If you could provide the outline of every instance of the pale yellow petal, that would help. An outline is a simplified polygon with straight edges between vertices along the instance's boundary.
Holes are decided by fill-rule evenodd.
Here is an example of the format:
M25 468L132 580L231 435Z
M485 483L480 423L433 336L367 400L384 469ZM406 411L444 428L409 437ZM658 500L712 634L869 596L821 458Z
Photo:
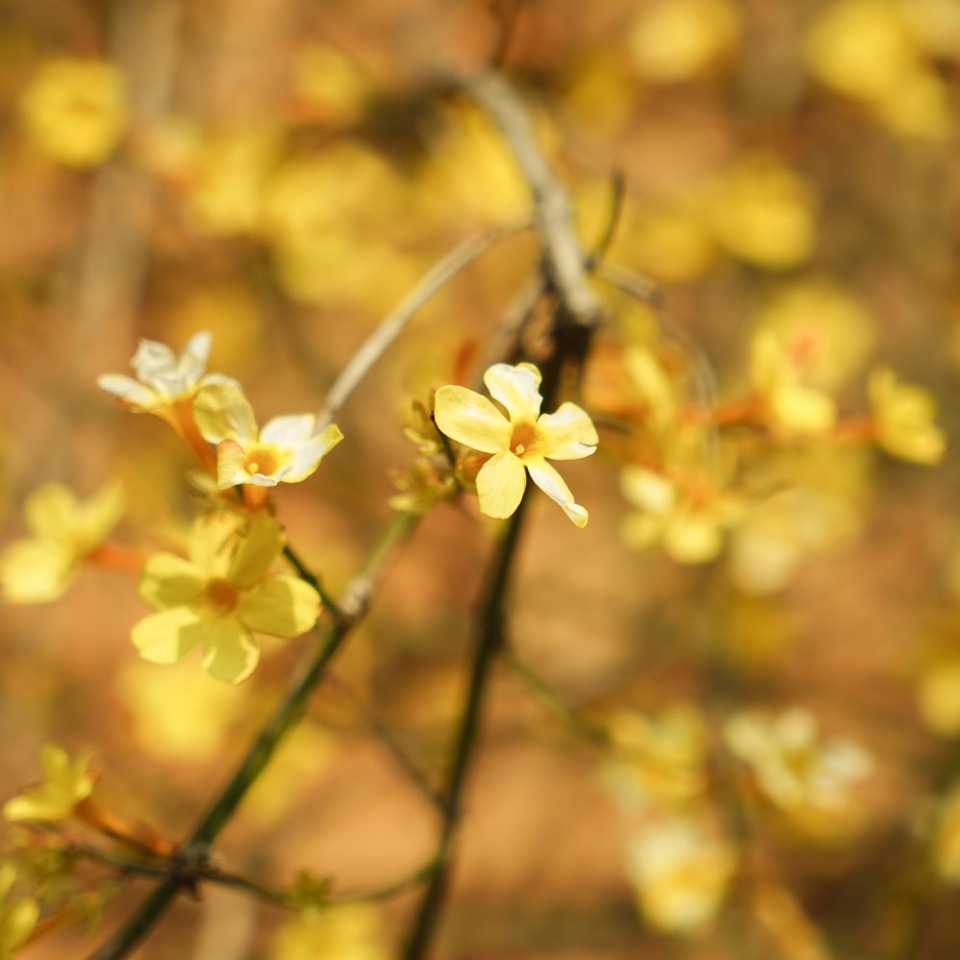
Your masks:
M313 473L326 454L343 439L343 435L339 427L335 424L330 424L318 435L312 436L300 443L291 446L293 460L289 470L282 478L283 482L299 482Z
M478 472L476 479L480 511L487 516L499 519L511 516L516 510L522 498L526 483L525 469L521 460L508 450L494 455Z
M197 426L203 436L208 442L216 444L224 440L234 440L240 443L256 442L259 432L252 407L240 388L232 385L220 383L207 386L197 394L194 404L194 413Z
M76 528L79 518L79 505L76 497L72 490L62 484L48 484L38 488L29 495L24 506L25 522L31 533L48 540L69 539Z
M9 545L0 559L0 585L5 600L12 603L41 603L53 601L62 596L71 583L76 570L76 558L73 550L67 545L47 540L20 540Z
M203 592L205 581L193 563L175 555L166 553L149 555L144 565L138 592L141 601L156 610L160 610L190 604L197 600Z
M441 432L460 443L485 453L498 453L509 448L512 432L511 424L490 400L462 386L448 385L437 390L435 401L435 420Z
M287 576L278 576L270 578L255 588L242 594L237 610L237 616L243 625L252 630L279 637L290 638L302 635L314 626L320 614L320 598L311 586L298 578Z
M585 508L574 502L572 493L557 471L544 460L534 460L525 462L531 478L538 487L552 499L561 506L567 516L578 528L582 528L588 523L588 513Z
M484 374L484 382L492 397L504 406L509 413L511 421L535 421L539 415L542 399L539 389L542 377L539 370L531 364L523 363L513 366L501 363L490 366Z
M116 482L110 482L102 487L88 500L80 504L81 523L86 548L95 547L110 533L120 520L126 508L126 500L122 486Z
M211 676L218 680L235 684L242 682L253 672L259 660L259 647L248 630L234 617L229 617L222 620L208 623L202 637L203 657L203 666Z
M232 583L242 588L250 585L263 576L276 559L283 548L285 541L283 530L277 522L270 517L259 515L250 524L239 540L236 550L230 563L227 579Z
M154 663L167 664L176 662L188 654L200 640L206 625L198 610L194 607L180 606L150 615L135 625L131 632L131 640L143 658Z
M557 460L570 460L579 459L589 456L595 452L599 439L597 432L588 414L576 404L566 402L559 407L555 413L542 415L537 422L538 441L537 448L545 458Z

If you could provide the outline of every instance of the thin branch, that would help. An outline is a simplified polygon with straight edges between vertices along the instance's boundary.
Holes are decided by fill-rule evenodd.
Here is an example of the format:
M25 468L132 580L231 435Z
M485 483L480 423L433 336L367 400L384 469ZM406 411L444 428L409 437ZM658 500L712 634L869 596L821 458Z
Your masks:
M317 427L318 432L332 421L353 391L401 332L418 310L458 273L485 252L504 239L532 227L529 221L494 228L468 238L439 260L408 293L395 309L383 319L347 364L328 392L323 406L318 414Z
M663 306L663 294L655 283L626 269L613 264L597 263L594 269L595 276L632 297L658 309Z
M300 557L289 544L285 544L282 553L295 569L299 577L315 589L324 604L335 620L339 620L342 615L338 605L331 595L325 589L321 581L306 565Z
M599 324L603 313L600 301L590 285L586 268L587 258L576 235L570 201L566 190L553 172L538 145L527 107L513 86L502 77L494 73L485 73L466 82L464 89L494 120L510 147L517 163L531 190L536 226L544 247L544 269L562 302L568 319L578 326L591 330Z
M525 506L529 493L529 487L520 505L509 521L505 536L495 557L479 623L467 700L455 742L453 759L447 781L444 821L438 841L435 863L427 881L427 885L402 954L403 960L420 960L426 953L435 932L448 879L456 830L460 819L462 796L470 760L473 755L478 737L481 711L493 663L504 642L505 617L504 609L508 587L517 552Z
M364 568L353 580L345 592L346 601L340 604L342 615L330 628L324 641L314 653L282 702L264 726L230 780L214 800L180 849L188 857L193 853L201 861L209 846L229 821L253 784L264 770L280 743L302 715L310 696L333 658L366 609L394 554L416 527L416 518L406 515L396 515L372 551ZM179 892L190 883L191 875L188 870L185 876L171 876L154 889L129 921L91 956L90 960L120 960L146 936Z

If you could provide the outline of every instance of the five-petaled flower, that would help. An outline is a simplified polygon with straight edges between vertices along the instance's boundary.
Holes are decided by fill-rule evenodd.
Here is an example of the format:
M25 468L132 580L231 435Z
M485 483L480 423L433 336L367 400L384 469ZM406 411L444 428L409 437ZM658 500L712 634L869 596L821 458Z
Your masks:
M54 822L66 819L72 815L76 807L88 798L93 790L95 779L90 770L92 751L83 751L73 762L64 749L53 743L48 743L41 750L41 765L44 776L43 782L35 787L31 787L6 802L3 808L3 817L9 821Z
M284 536L279 524L264 514L256 514L243 529L237 515L211 514L196 519L191 530L188 543L189 560L167 553L154 554L146 561L139 589L140 598L156 611L134 626L131 639L143 658L162 665L178 661L200 644L205 668L213 678L237 684L249 676L259 660L259 647L253 631L284 638L298 637L313 627L320 613L320 597L310 585L295 577L268 572L284 546Z
M454 440L491 456L479 470L476 480L480 511L493 518L507 518L515 512L523 496L527 470L535 484L557 503L578 527L586 526L588 511L574 501L573 495L557 471L546 460L579 460L594 453L599 438L589 415L575 403L565 402L552 414L541 414L540 372L533 364L523 363L513 366L501 363L489 367L484 375L484 383L499 407L485 397L462 386L448 385L437 390L435 401L435 419L440 430Z
M25 521L31 536L11 543L0 558L0 583L5 600L20 603L35 603L55 600L64 593L72 581L82 561L96 552L104 539L119 520L124 510L124 497L119 485L112 483L103 487L89 500L79 501L70 489L57 483L40 487L29 496L25 504Z
M344 437L335 423L316 433L316 417L311 414L278 416L259 429L250 403L238 387L229 385L216 385L202 392L195 404L195 413L198 426L204 438L217 446L217 472L218 486L223 489L242 484L271 488L281 482L299 482L312 474L326 454Z

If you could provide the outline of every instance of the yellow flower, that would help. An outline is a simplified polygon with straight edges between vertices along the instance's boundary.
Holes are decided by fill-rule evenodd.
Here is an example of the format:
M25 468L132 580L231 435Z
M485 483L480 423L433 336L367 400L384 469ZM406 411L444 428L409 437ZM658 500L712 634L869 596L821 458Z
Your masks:
M207 332L199 332L189 340L181 356L177 357L166 344L142 338L130 363L136 374L136 379L120 374L105 374L98 377L97 383L102 389L117 396L135 412L146 412L164 416L179 403L191 401L201 388L215 384L236 384L235 380L220 374L204 374L211 343L211 335Z
M693 564L709 562L717 557L722 548L725 531L739 519L740 510L734 500L705 477L696 477L682 485L660 474L642 467L626 467L621 475L621 489L625 497L638 510L626 518L623 527L623 538L633 549L642 550L658 542L677 563Z
M825 433L835 424L837 414L835 402L827 393L805 383L807 358L792 350L772 331L764 329L755 333L751 346L750 375L755 389L764 402L767 424L772 430L790 433L813 435Z
M438 429L458 442L492 456L480 469L476 478L480 511L491 518L511 517L519 505L526 485L526 469L536 485L560 506L575 525L581 528L587 524L588 512L575 502L571 491L547 459L564 460L581 459L594 453L599 437L587 413L574 403L564 402L554 414L540 414L542 399L539 389L541 374L534 365L523 363L514 366L496 363L484 373L484 383L499 407L483 396L462 386L448 385L437 390L435 401L435 417Z
M726 722L723 733L728 748L751 768L763 793L776 805L789 812L802 812L804 808L829 812L841 812L850 804L852 787L870 772L873 761L863 749L848 740L824 741L820 735L815 718L805 710L793 709L771 718L749 711L738 712Z
M886 451L896 457L923 464L935 464L941 460L945 451L945 438L933 421L936 410L935 400L927 391L915 386L900 383L893 371L886 368L880 368L873 371L869 379L868 390L874 412L878 444Z
M15 542L6 549L0 559L0 581L5 599L11 602L24 603L46 602L59 598L72 582L82 560L93 553L120 519L124 509L124 495L117 484L107 484L87 501L79 502L72 490L57 484L50 484L37 489L28 498L25 505L26 525L32 536Z
M736 864L736 853L702 814L663 814L648 819L631 839L627 849L627 872L643 914L651 926L665 932L694 935L705 930L718 913Z
M126 123L126 107L123 80L116 68L106 62L63 58L47 61L24 92L20 106L25 125L38 146L55 159L65 164L80 167L94 166L107 158L117 145Z
M236 684L251 675L260 657L253 631L290 639L311 630L319 616L320 600L315 590L299 578L268 573L284 544L283 532L275 521L263 514L255 516L246 529L238 529L238 519L224 515L207 515L194 522L188 542L189 560L165 553L152 555L145 565L139 591L142 600L157 611L133 627L132 641L145 660L165 664L177 662L199 644L203 650L203 665L211 677Z
M931 852L934 866L941 879L955 885L960 883L960 784L954 783L940 802L933 827L932 846Z
M344 437L336 424L330 424L320 433L316 434L316 417L311 414L281 416L271 419L262 429L258 428L252 408L239 387L230 385L216 385L202 392L195 403L195 416L200 432L207 441L217 445L218 486L223 489L242 484L271 487L281 482L300 482L314 472L325 455Z
M280 929L275 938L271 955L274 960L385 960L388 955L382 940L380 918L375 906L367 902L318 909L307 909Z
M26 790L6 802L3 808L3 817L10 821L54 822L70 817L78 804L91 795L95 780L89 770L93 751L83 751L73 763L64 749L49 742L41 750L41 762L44 778L40 785Z
M3 862L0 866L0 960L11 960L15 955L15 951L27 941L37 921L39 914L39 907L34 899L27 897L10 897L11 891L16 879L16 868L12 862Z

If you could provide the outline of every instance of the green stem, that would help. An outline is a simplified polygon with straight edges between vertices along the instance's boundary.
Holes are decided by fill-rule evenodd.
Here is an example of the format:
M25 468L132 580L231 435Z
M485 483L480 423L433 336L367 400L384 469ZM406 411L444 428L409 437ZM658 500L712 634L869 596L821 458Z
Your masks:
M527 499L526 495L517 510L509 521L505 536L495 557L479 623L467 699L455 742L453 759L447 780L445 812L433 868L402 955L404 960L418 960L426 954L435 933L452 860L453 844L461 810L461 798L469 767L477 742L482 708L493 663L504 642L504 605L519 541L525 504Z
M408 515L397 515L386 528L383 535L372 551L364 568L347 588L341 613L285 698L264 726L230 780L200 819L190 836L181 846L182 850L202 854L231 819L248 791L266 767L281 742L303 713L312 692L325 672L326 668L353 628L362 617L388 562L395 550L412 533L417 519ZM89 960L120 960L146 936L181 890L187 885L183 877L170 877L154 889L129 921L91 956Z

